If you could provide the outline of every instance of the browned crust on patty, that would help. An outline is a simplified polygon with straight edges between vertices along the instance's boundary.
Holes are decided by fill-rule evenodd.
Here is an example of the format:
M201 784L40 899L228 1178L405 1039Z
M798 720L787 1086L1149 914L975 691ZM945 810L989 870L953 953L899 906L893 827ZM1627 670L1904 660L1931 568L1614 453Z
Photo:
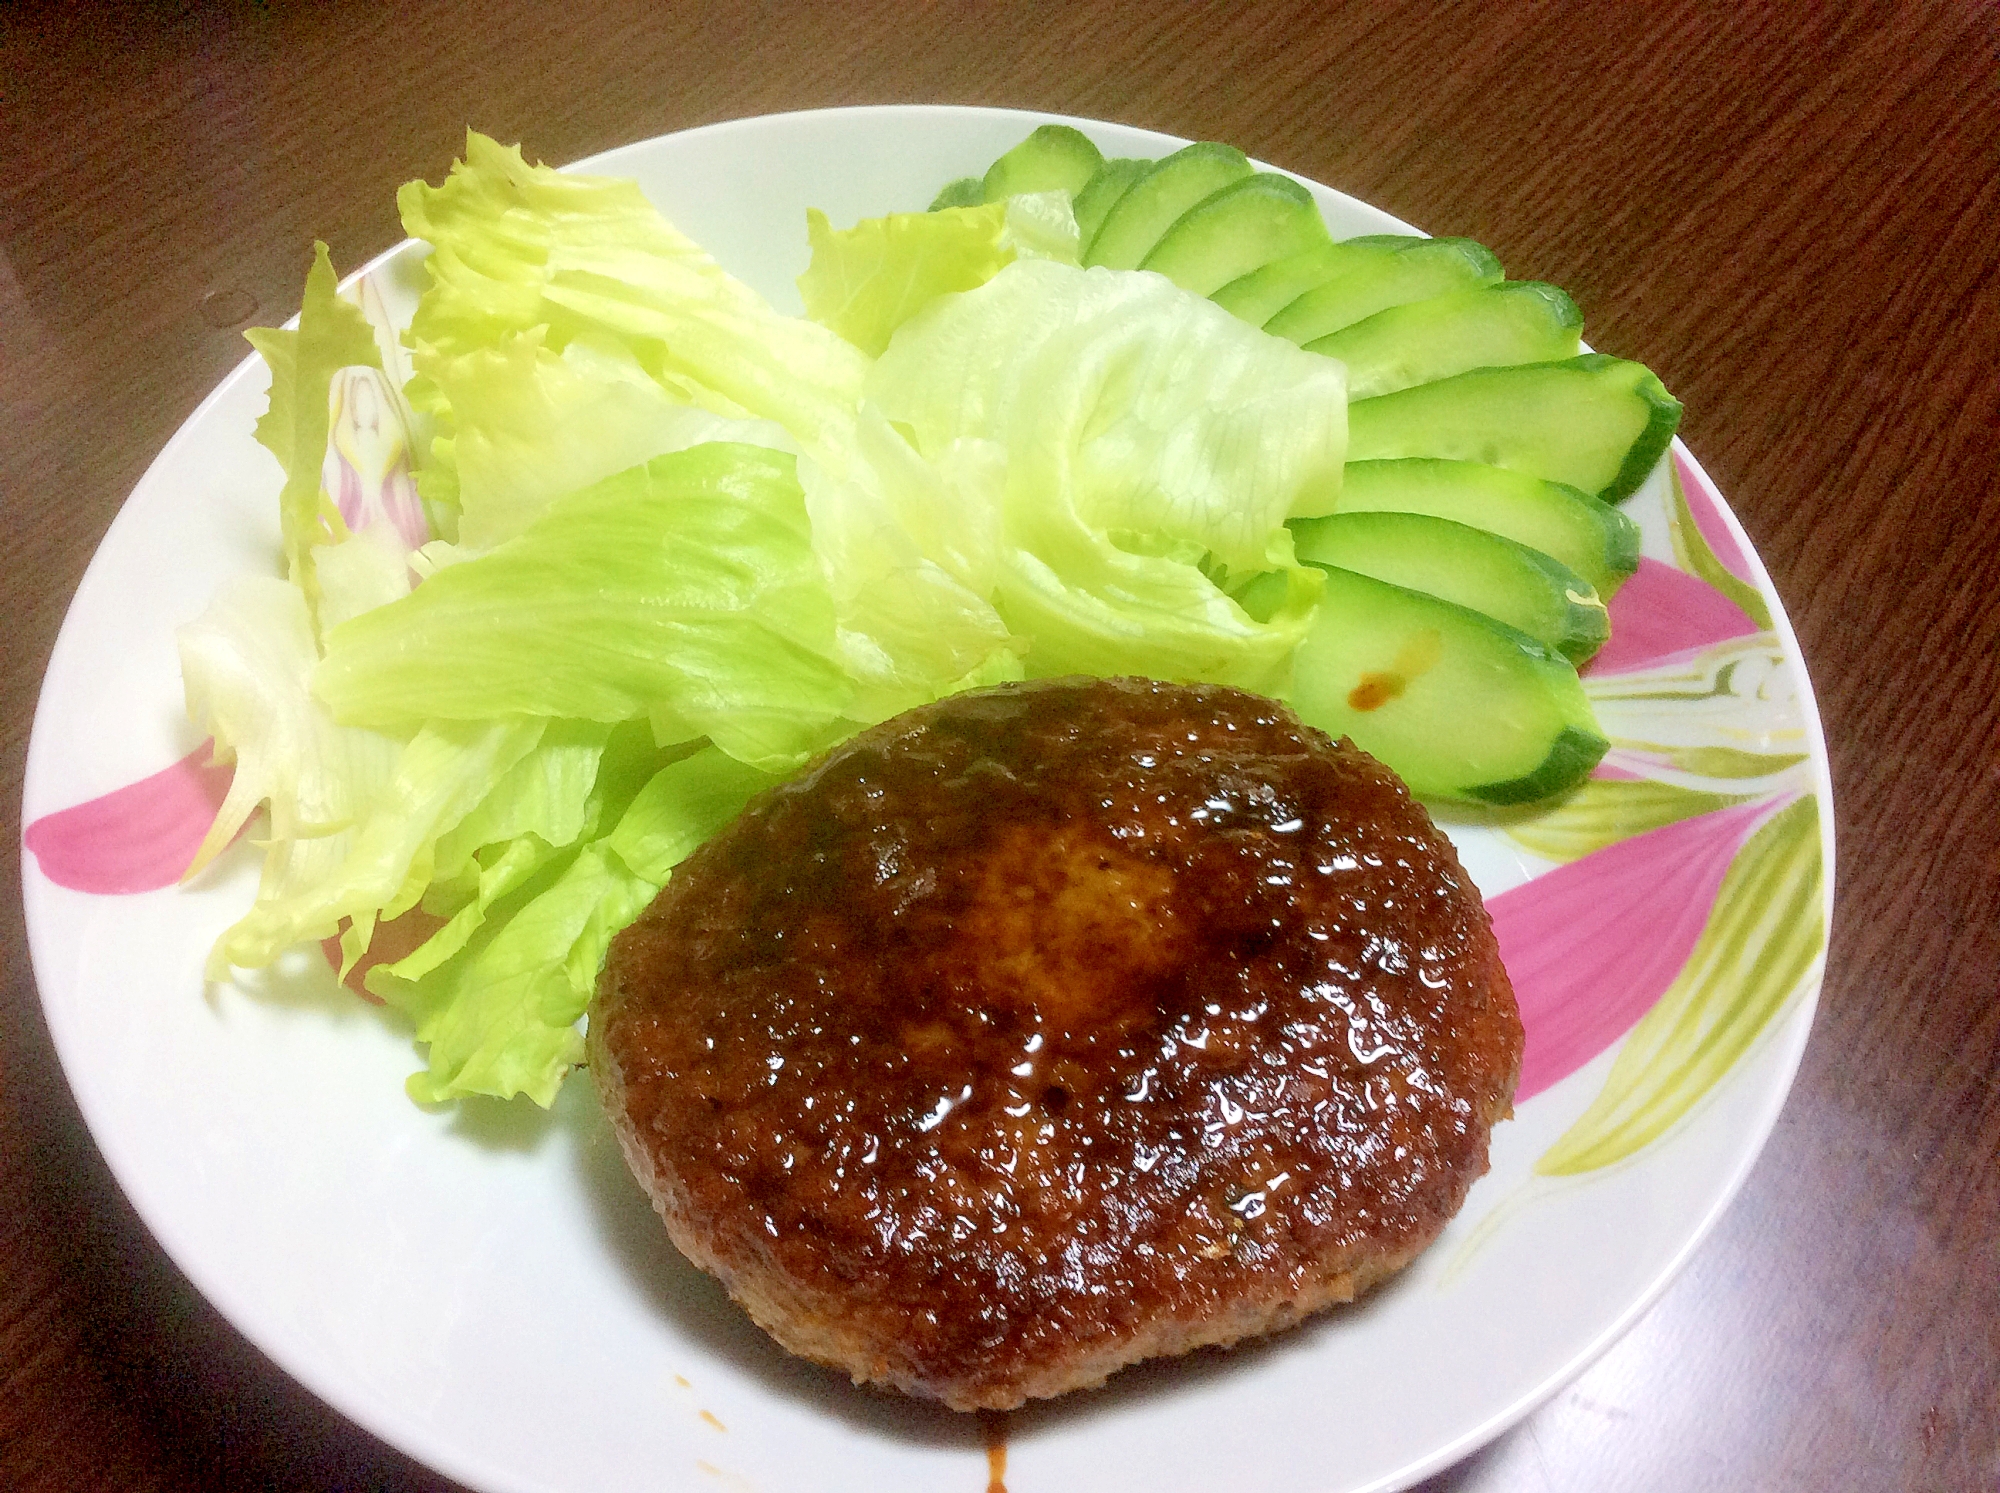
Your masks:
M1134 681L1052 680L956 697L869 730L754 804L685 863L647 913L614 943L589 1024L592 1068L630 1164L680 1246L785 1347L854 1376L962 1408L1004 1408L1090 1384L1132 1361L1266 1332L1366 1290L1432 1242L1486 1166L1489 1127L1510 1112L1522 1031L1486 914L1448 843L1386 768L1302 725L1278 704L1232 690Z

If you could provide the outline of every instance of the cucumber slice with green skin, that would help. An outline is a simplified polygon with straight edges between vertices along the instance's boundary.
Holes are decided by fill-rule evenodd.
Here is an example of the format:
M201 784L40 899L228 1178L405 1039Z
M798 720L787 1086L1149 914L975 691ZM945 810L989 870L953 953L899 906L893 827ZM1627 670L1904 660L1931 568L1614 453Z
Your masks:
M1118 269L1135 269L1182 214L1228 184L1252 173L1248 159L1239 149L1214 142L1197 142L1161 159L1114 204L1083 256L1083 264Z
M965 177L947 184L937 195L929 205L929 211L938 211L943 209L978 206L985 202L983 180L976 177Z
M1103 159L1096 145L1079 131L1068 125L1048 124L1037 127L1027 138L994 161L983 178L983 200L990 203L1018 194L1063 190L1074 196L1100 167Z
M1484 462L1564 483L1612 502L1630 495L1651 471L1676 430L1682 407L1645 366L1601 354L1587 354L1564 361L1478 370L1349 404L1349 460L1425 456Z
M1485 530L1425 514L1390 512L1342 512L1320 518L1294 521L1290 526L1299 560L1346 569L1466 607L1521 631L1580 665L1609 637L1608 611L1596 591L1575 572L1546 554Z
M1315 200L1309 190L1289 178L1271 173L1256 173L1226 185L1180 215L1138 266L1162 274L1187 291L1204 297L1257 268L1331 241Z
M1625 513L1577 489L1520 472L1472 462L1422 458L1349 462L1344 469L1338 512L1349 515L1376 512L1425 514L1486 530L1540 551L1572 570L1607 601L1637 568L1640 548L1639 528Z
M1418 239L1405 248L1365 260L1341 276L1302 294L1265 323L1265 330L1303 345L1337 331L1388 308L1478 286L1497 283L1503 278L1501 264L1491 252L1469 238Z
M1112 158L1104 161L1073 200L1073 211L1078 224L1080 245L1089 246L1110 211L1136 181L1150 171L1153 161L1136 158Z
M1422 234L1379 234L1375 235L1362 235L1341 241L1351 245L1400 251L1428 240Z
M1373 246L1355 247L1356 240L1326 242L1264 265L1214 291L1209 298L1243 320L1260 327L1298 297L1366 261L1389 251Z
M1338 358L1346 364L1350 400L1359 400L1444 378L1472 369L1563 360L1579 354L1582 315L1568 294L1547 283L1506 281L1391 307L1329 335L1304 344L1307 350Z
M1296 652L1289 702L1303 720L1337 738L1344 735L1399 773L1418 797L1506 804L1533 802L1581 782L1608 748L1572 665L1529 636L1466 608L1355 572L1323 566L1327 582L1311 628Z

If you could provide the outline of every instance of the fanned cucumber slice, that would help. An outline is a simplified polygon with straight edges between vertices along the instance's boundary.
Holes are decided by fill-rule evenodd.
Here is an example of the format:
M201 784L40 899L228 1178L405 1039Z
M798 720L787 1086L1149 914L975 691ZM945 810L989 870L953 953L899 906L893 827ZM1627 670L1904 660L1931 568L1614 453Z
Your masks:
M1347 272L1299 296L1265 323L1265 330L1304 345L1388 308L1503 279L1499 259L1470 238L1411 239L1406 247L1361 262Z
M1423 456L1482 462L1561 482L1614 502L1635 490L1662 455L1677 426L1682 407L1645 366L1601 354L1587 354L1564 361L1477 370L1352 403L1348 408L1350 461Z
M1074 196L1100 167L1103 158L1093 141L1071 126L1047 123L1034 129L1023 141L996 159L986 172L982 184L983 201L994 202L1018 194L1063 190Z
M1574 571L1606 601L1638 567L1640 530L1627 514L1577 489L1524 473L1472 462L1422 458L1348 462L1337 509L1342 515L1375 512L1425 514L1497 533L1549 556Z
M1556 286L1540 282L1506 281L1387 308L1341 330L1305 344L1307 350L1335 357L1346 363L1350 400L1359 400L1448 377L1471 369L1554 361L1577 356L1583 317L1569 296Z
M1252 172L1246 155L1233 147L1213 142L1197 142L1162 159L1124 193L1112 207L1083 256L1084 265L1124 269L1136 268L1182 214L1215 192Z
M1399 251L1427 240L1423 234L1378 234L1357 236L1341 241L1357 247L1380 248L1392 251Z
M1209 298L1249 323L1260 327L1301 295L1368 260L1392 251L1348 240L1326 242L1262 266L1214 291Z
M1544 553L1491 532L1430 515L1392 512L1344 512L1291 523L1298 559L1350 570L1469 608L1519 630L1581 665L1609 636L1608 612L1598 593L1573 570Z
M1527 635L1469 609L1351 571L1323 566L1328 580L1310 630L1295 655L1290 702L1302 719L1337 738L1345 735L1400 774L1418 796L1505 804L1529 802L1561 791L1584 779L1608 747L1571 664Z
M1256 173L1230 183L1181 214L1138 267L1163 274L1184 289L1204 297L1261 266L1329 242L1326 227L1311 192L1292 179L1271 173Z
M1104 161L1074 198L1073 209L1079 232L1079 244L1087 248L1110 211L1136 181L1147 173L1154 163L1141 158L1112 158Z

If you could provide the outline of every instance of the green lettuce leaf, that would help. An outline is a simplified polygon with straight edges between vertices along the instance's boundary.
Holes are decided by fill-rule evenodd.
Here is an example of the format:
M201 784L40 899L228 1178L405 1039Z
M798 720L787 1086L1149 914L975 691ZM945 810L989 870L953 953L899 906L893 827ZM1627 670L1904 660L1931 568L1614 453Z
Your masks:
M411 555L401 535L391 526L378 524L313 548L312 575L318 594L317 620L321 635L349 619L403 597L412 588Z
M556 501L517 538L476 559L442 569L404 599L351 620L330 634L313 686L338 721L400 728L417 721L560 717L613 723L658 711L748 763L784 770L842 735L853 686L835 659L834 612L812 550L803 497L791 456L752 445L712 443L662 457Z
M447 457L455 469L460 510L458 544L473 553L490 549L522 532L558 496L595 483L658 456L710 440L733 439L785 445L778 427L726 419L677 400L628 358L594 353L577 341L558 355L544 346L542 327L454 357L430 359L432 379L449 406L456 430Z
M671 394L725 416L771 418L810 450L845 433L867 362L852 345L812 322L778 313L660 215L631 181L566 174L525 163L518 148L504 148L476 132L468 135L466 155L441 187L409 182L398 196L405 228L434 246L427 267L431 282L416 311L409 335L418 374L435 379L439 359L461 356L542 327L545 347L558 354L577 340L624 348L644 371Z
M319 868L308 882L262 886L250 911L224 934L217 947L229 963L246 967L266 966L288 947L341 934L347 964L366 950L374 925L414 907L433 877L435 843L486 796L509 769L534 746L546 723L540 721L431 723L418 731L397 756L394 770L366 804L350 832L340 837L343 850L337 863ZM287 843L310 846L311 840Z
M254 328L244 334L270 369L269 404L255 426L256 439L275 455L286 475L279 501L282 540L289 578L301 589L316 633L319 590L314 568L313 547L347 537L337 510L322 501L321 480L329 436L329 393L335 374L346 366L382 367L374 335L360 309L337 297L338 286L326 245L317 241L305 286L298 329Z
M441 964L420 969L422 949L399 965L371 974L370 986L418 1019L417 1039L429 1045L429 1068L409 1079L409 1093L420 1102L435 1103L470 1095L527 1095L545 1107L584 1051L576 1025L587 1005L611 939L644 911L679 861L738 813L753 795L777 780L710 747L659 769L625 806L613 830L542 870L503 917L494 916L463 950Z
M462 825L475 822L474 838L542 829L573 839L588 827L581 817L551 806L553 796L574 792L575 763L564 764L570 782L555 789L523 770L549 723L532 719L430 722L406 739L336 723L306 688L316 658L301 592L277 578L243 578L225 589L206 613L178 634L190 710L214 735L219 757L237 762L231 786L195 868L236 835L259 806L267 811L267 843L257 896L250 909L216 940L210 970L218 978L230 967L266 967L290 946L340 936L349 963L365 950L375 923L414 906L439 875L439 846L445 843L446 872L457 876L470 851L444 842ZM505 810L486 807L497 790L510 800ZM575 744L577 728L567 727L565 741Z
M880 355L896 329L940 295L976 288L1018 257L1042 257L1077 263L1077 231L1065 192L1021 196L982 205L864 219L847 230L835 230L822 212L809 209L807 226L812 258L798 285L807 315L871 355Z
M548 1106L566 1073L583 1058L582 1038L573 1025L588 1001L588 989L578 992L567 973L571 952L606 916L635 917L656 891L592 846L564 857L552 881L487 923L484 936L409 992L373 979L370 985L418 1019L416 1038L429 1046L429 1069L408 1079L408 1092L420 1103L437 1103L477 1093L506 1098L522 1092Z
M474 811L437 842L434 877L421 899L425 912L448 920L429 939L396 963L369 970L366 987L385 998L438 969L467 946L499 903L551 867L567 863L579 841L596 838L607 818L615 820L660 761L642 722L611 729L591 722L552 721L532 751L515 764Z
M999 535L995 593L1003 618L1030 641L1030 672L1141 673L1277 689L1318 596L1319 573L1294 562L1285 518L1330 509L1337 498L1345 447L1345 380L1339 363L1293 349L1157 277L1019 259L976 290L939 299L903 327L869 376L865 394L944 473L974 524L995 513ZM1259 606L1249 611L1234 594L1261 577Z
M416 475L425 498L449 503L448 534L412 553L343 527L319 495L328 386L336 367L380 363L362 322L339 311L322 251L300 333L266 343L275 392L260 434L287 462L287 554L298 581L236 591L182 638L191 705L241 767L210 850L265 804L273 832L257 906L217 947L221 963L267 963L285 945L339 933L350 965L364 954L377 922L417 905L444 922L427 942L366 981L414 1022L430 1064L409 1086L419 1100L525 1092L546 1105L581 1050L577 1027L610 939L643 910L675 865L757 790L855 728L972 683L1079 669L1213 679L1276 690L1314 602L1321 572L1294 563L1284 518L1333 506L1345 446L1341 366L1266 337L1155 276L1076 270L1069 204L1026 197L913 228L888 219L825 238L818 298L880 361L827 327L778 313L659 216L632 183L557 175L476 135L443 187L412 183L399 198L408 228L434 246L411 333L410 439L433 435Z
M614 730L600 723L570 720L550 720L532 750L517 760L495 784L485 798L436 843L433 885L448 885L467 872L479 850L530 836L554 847L566 846L595 832L607 784L599 775ZM617 752L606 777L618 777Z
M872 721L929 700L967 680L1006 677L1018 668L1006 628L988 598L991 555L976 527L970 548L953 518L954 496L858 405L868 358L828 328L777 312L661 217L631 182L556 174L474 133L463 161L440 188L411 182L398 197L407 229L431 242L430 283L412 322L417 398L442 431L426 491L490 515L461 525L461 538L480 545L508 536L561 485L564 473L597 474L612 460L667 449L658 402L623 384L648 379L666 399L731 419L766 419L784 432L808 495L813 549L836 612L835 655L852 682L854 718ZM730 438L778 442L736 430Z

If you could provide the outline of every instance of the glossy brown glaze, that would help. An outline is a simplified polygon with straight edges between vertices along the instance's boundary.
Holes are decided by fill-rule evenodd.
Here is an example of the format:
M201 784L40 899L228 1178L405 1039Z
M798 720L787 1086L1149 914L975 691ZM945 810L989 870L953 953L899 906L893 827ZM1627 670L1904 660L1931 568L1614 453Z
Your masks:
M1447 843L1388 771L1346 743L1335 745L1271 701L1233 691L1129 681L1062 680L1006 687L929 706L867 733L753 806L682 868L648 914L616 943L592 1025L597 1068L637 1169L680 1243L789 1347L869 1379L962 1407L1004 1407L1092 1382L1133 1359L1262 1331L1365 1288L1432 1240L1486 1165L1489 1124L1509 1109L1522 1032L1483 909Z

